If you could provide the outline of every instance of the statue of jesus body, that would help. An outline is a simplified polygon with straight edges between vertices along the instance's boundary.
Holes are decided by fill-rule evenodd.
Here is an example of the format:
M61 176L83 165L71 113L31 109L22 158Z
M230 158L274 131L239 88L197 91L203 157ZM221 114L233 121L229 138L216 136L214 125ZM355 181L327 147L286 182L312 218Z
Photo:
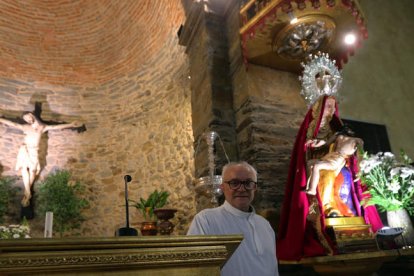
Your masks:
M352 155L356 152L358 146L363 147L363 140L359 138L351 136L353 134L349 129L344 129L345 134L336 134L334 137L335 141L333 151L326 154L320 159L313 159L308 161L308 165L311 170L310 175L308 179L308 186L306 190L306 194L315 195L320 176L320 170L330 170L335 172L337 176L346 163L346 159ZM321 144L320 142L318 146Z
M21 170L21 173L25 191L24 192L24 196L21 203L25 207L30 204L31 192L31 188L36 178L41 170L38 153L39 151L39 147L42 134L50 130L60 130L70 128L79 127L79 125L75 122L67 124L52 125L48 125L44 123L31 112L28 112L23 115L23 120L28 124L19 124L3 118L0 118L0 123L20 130L25 134L24 143L20 146L15 167L16 171Z

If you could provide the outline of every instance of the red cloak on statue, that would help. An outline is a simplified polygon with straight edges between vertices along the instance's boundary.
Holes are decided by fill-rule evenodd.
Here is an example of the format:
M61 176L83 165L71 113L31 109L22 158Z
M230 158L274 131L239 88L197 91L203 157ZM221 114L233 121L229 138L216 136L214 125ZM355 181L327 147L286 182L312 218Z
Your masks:
M326 245L333 248L331 239L327 236L325 225L325 219L323 214L321 200L318 193L316 199L318 200L321 230L328 244L323 245L318 237L315 229L307 219L310 203L307 195L304 191L307 183L306 168L306 149L305 142L310 138L315 138L318 134L325 107L325 103L329 96L323 96L310 108L305 117L298 132L292 153L285 193L284 201L282 208L277 238L277 255L279 260L299 260L303 257L320 256L327 255ZM371 224L372 230L375 232L383 226L375 206L363 208L360 204L363 197L362 193L364 190L359 181L355 181L351 190L354 206L358 216L363 216L367 224ZM337 105L335 100L335 111L329 123L332 132L338 131L343 124L339 117ZM349 161L352 174L355 180L358 167L355 158L351 157Z

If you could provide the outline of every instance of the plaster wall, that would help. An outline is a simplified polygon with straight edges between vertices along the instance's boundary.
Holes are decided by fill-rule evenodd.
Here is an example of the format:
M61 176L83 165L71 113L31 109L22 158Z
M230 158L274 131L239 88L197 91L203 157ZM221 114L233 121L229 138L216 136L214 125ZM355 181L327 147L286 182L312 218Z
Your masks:
M344 67L343 74L343 84L340 90L343 99L340 105L340 112L342 117L362 121L386 125L392 151L397 155L400 149L404 149L410 157L414 158L414 128L412 124L414 117L412 113L414 101L414 94L412 90L414 86L414 71L413 67L414 61L414 38L412 34L414 23L413 16L414 2L409 0L390 1L382 0L362 0L361 5L367 19L369 38L363 42L362 48L357 49L355 54Z

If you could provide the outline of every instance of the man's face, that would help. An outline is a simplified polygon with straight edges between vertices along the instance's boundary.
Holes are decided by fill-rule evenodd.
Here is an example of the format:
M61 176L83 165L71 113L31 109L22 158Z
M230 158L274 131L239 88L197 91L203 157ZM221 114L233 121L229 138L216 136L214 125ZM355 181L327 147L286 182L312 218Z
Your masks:
M230 186L226 182L234 180L238 180L242 181L251 180L256 181L255 174L243 166L242 165L239 165L228 168L223 176L223 182L221 185L226 201L239 210L247 212L249 209L250 204L254 198L255 189L251 190L246 190L243 184L238 189L234 190L230 188Z

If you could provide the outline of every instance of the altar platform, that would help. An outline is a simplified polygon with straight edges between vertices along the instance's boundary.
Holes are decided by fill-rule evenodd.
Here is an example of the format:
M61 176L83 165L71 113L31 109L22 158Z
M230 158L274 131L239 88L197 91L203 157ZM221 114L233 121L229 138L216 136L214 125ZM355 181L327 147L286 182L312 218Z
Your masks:
M243 239L243 235L222 235L220 236L171 236L95 238L67 238L61 239L57 238L43 239L16 239L0 240L0 275L135 275L146 276L150 275L171 276L195 275L208 276L220 275L220 269L230 257Z
M279 261L279 267L280 275L293 275L297 276L302 275L352 275L357 276L374 275L378 276L397 275L414 275L414 247L404 249L382 250L367 252L360 252L330 256L321 256L308 258L304 258L299 261Z

